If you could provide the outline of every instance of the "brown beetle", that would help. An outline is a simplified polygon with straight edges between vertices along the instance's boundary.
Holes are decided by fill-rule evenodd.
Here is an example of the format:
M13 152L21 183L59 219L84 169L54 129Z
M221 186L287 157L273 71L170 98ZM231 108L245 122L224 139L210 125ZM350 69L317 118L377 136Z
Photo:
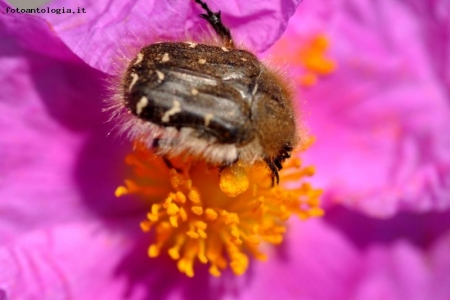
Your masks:
M213 164L221 167L233 164L239 161L245 164L252 164L259 160L265 161L273 174L272 180L279 182L278 172L282 167L282 162L290 156L293 148L297 142L296 124L291 101L291 94L277 74L269 69L253 54L245 50L236 48L228 28L223 25L219 12L215 13L202 1L196 0L206 12L200 16L208 21L220 38L222 45L213 45L189 42L165 42L148 45L141 50L128 66L122 82L123 100L127 109L140 120L132 130L132 137L141 139L158 153L167 157L187 154L199 157Z

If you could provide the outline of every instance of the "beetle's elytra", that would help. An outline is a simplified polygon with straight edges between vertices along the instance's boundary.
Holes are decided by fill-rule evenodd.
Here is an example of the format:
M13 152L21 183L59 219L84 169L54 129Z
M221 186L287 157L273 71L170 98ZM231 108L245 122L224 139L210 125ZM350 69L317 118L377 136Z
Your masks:
M289 157L297 139L295 119L291 101L291 96L277 75L265 67L255 55L245 50L235 48L230 32L221 22L220 12L214 14L204 2L196 0L207 13L200 15L209 22L221 39L223 45L212 45L189 42L165 42L149 45L141 49L128 66L122 82L124 104L129 111L140 119L143 127L147 127L150 133L145 134L145 142L159 153L166 156L177 155L184 153L199 156L211 163L220 166L226 166L239 161L250 164L262 159L267 163L278 183L278 172L283 161Z

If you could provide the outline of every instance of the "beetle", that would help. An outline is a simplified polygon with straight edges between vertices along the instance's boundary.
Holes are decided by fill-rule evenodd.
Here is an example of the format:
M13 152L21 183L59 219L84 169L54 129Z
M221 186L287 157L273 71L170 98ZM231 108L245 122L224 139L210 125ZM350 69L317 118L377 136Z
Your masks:
M213 28L220 40L220 44L213 44L189 42L163 42L151 44L141 49L129 64L122 79L122 100L125 107L140 122L136 122L133 135L141 140L165 158L185 154L200 158L221 168L240 162L244 164L252 164L258 161L264 161L272 172L272 184L279 183L279 171L284 160L290 157L293 149L297 143L296 121L292 104L292 94L280 75L266 67L253 53L236 47L229 29L222 23L220 11L214 13L206 3L200 0L195 0L205 12L199 16L206 20Z

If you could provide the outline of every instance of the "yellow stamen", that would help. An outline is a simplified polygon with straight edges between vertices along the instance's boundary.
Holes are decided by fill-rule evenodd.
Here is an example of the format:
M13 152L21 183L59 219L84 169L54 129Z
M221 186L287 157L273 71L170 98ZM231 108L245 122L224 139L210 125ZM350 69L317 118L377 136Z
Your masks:
M335 70L336 66L334 61L324 56L329 47L329 43L327 37L323 35L317 35L310 40L308 44L306 44L304 48L300 50L299 57L300 61L305 68L310 71L323 75L329 74Z
M292 43L292 37L288 39L282 39L274 46L273 51L275 60L287 63L292 66L300 66L303 70L298 79L299 84L303 86L311 86L316 84L319 77L331 74L336 70L337 66L336 61L326 56L329 48L329 38L323 34L317 34L302 42L298 42Z
M273 186L270 171L263 161L247 167L238 163L222 170L210 166L202 162L187 162L180 159L171 159L174 168L168 168L163 159L142 147L137 147L136 151L126 158L126 163L132 166L135 177L124 181L124 185L117 188L116 193L118 197L129 194L137 195L149 202L149 211L146 218L140 225L143 231L147 232L151 230L155 232L155 241L149 246L148 253L149 257L156 257L165 252L176 262L178 269L190 277L194 276L195 261L209 265L209 272L214 276L220 276L222 271L229 266L236 275L242 275L249 266L250 255L259 260L265 261L268 257L258 250L261 243L281 244L286 230L285 221L293 214L302 219L322 216L323 212L319 205L321 190L315 189L309 184L302 182L304 178L313 175L314 167L303 167L295 151L292 158L284 162L283 169L280 173L280 184Z

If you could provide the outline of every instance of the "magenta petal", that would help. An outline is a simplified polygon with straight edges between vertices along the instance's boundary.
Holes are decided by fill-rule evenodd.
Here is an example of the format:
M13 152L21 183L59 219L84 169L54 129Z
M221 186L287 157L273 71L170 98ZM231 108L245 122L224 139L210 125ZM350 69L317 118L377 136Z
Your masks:
M115 269L123 256L132 243L127 237L107 231L98 223L84 221L80 223L72 223L53 227L47 230L37 231L23 235L12 244L0 246L0 264L2 268L0 274L0 288L6 293L7 299L123 299L128 284L125 277L114 276ZM129 299L139 299L144 292L140 290Z
M325 225L322 221L312 220L299 225L297 220L292 223L294 228L290 228L290 233L285 242L284 248L280 249L280 254L278 258L274 252L268 262L255 262L253 272L257 280L252 281L244 292L242 299L313 299L317 300L326 299L348 299L349 287L353 280L353 275L361 261L361 257L357 250L349 243L335 230Z
M123 179L121 172L124 147L105 136L111 130L106 124L102 112L102 84L103 75L85 64L68 49L51 30L45 21L34 16L22 15L2 15L0 22L0 78L1 83L0 96L0 177L0 240L5 243L21 234L37 228L48 227L65 222L96 217L93 211L104 215L120 213L135 209L132 203L114 198L114 190ZM118 172L110 172L106 167L115 168Z
M317 141L306 153L306 160L317 167L317 174L314 179L325 191L325 199L332 203L342 203L375 216L390 216L401 210L423 212L444 210L450 208L450 113L449 97L450 93L449 71L442 68L448 64L450 41L448 34L450 11L443 8L445 1L425 2L379 2L355 1L334 1L330 4L308 2L300 7L296 16L291 19L291 26L284 37L291 41L304 41L317 34L324 34L329 38L331 47L327 55L337 62L337 70L329 76L322 77L316 85L302 91L301 99L306 103L303 108L303 115Z
M193 37L209 30L204 21L197 16L202 12L198 5L192 1L179 0L173 1L138 0L130 1L119 0L107 1L91 1L85 0L75 3L65 0L59 0L51 3L50 8L71 8L75 10L79 7L85 9L86 13L66 14L39 14L53 25L54 29L66 44L80 57L90 65L106 72L113 72L113 65L116 60L129 52L129 48L141 47L159 38L166 39ZM221 10L224 22L229 25L236 40L257 51L265 50L278 39L286 27L288 20L294 13L299 1L295 0L261 1L224 1L206 1L214 11Z
M431 261L430 263L433 267L433 271L429 273L431 273L432 278L430 281L430 285L433 292L437 298L442 299L446 299L450 294L450 286L445 284L441 284L441 283L450 281L450 258L449 254L450 244L450 234L448 234L441 239L431 247L430 252Z
M267 262L255 262L252 272L255 280L250 280L241 295L241 299L309 299L322 300L333 299L337 300L354 299L388 299L392 300L411 299L417 300L434 299L444 300L448 298L448 282L450 278L450 254L448 250L450 234L449 214L401 215L389 221L375 219L340 208L330 211L327 218L301 223L293 221L284 246Z

